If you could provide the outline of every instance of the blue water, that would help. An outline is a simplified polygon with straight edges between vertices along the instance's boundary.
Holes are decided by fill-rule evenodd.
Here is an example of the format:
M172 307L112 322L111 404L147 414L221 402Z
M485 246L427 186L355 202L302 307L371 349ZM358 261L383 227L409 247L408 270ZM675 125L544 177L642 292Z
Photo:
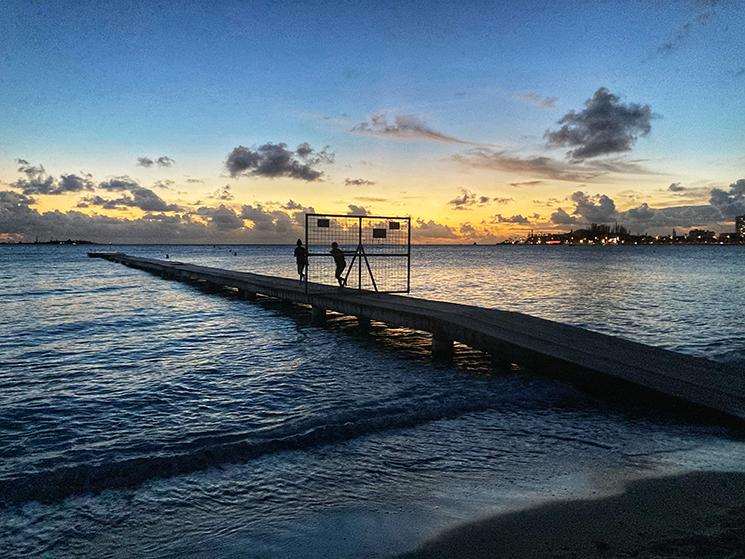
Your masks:
M369 336L359 333L354 320L335 316L325 328L311 327L307 311L268 300L249 302L85 256L88 247L0 246L0 553L4 557L382 557L405 551L449 526L543 499L603 492L620 479L695 469L743 469L745 444L726 429L639 404L583 392L540 371L495 369L487 355L459 346L452 365L431 361L427 335L377 324ZM745 371L745 252L744 247L415 247L412 264L412 295L525 312L724 362ZM295 268L289 247L127 247L111 247L125 252L291 277Z

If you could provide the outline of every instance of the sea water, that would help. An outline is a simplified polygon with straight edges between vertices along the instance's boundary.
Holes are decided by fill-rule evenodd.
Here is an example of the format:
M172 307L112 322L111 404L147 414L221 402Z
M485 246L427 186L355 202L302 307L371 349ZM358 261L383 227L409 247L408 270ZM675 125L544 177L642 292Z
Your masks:
M324 328L311 326L307 310L264 299L252 303L86 256L92 246L0 246L0 554L4 557L383 557L406 551L448 527L545 499L599 494L618 479L698 469L743 469L745 444L727 428L601 393L591 394L551 377L551 370L530 371L493 366L489 356L460 345L451 364L431 360L427 335L374 323L370 334L359 332L354 319L334 315ZM722 362L745 372L745 247L571 247L455 246L412 248L412 296L519 311ZM94 248L294 278L292 246L110 246Z

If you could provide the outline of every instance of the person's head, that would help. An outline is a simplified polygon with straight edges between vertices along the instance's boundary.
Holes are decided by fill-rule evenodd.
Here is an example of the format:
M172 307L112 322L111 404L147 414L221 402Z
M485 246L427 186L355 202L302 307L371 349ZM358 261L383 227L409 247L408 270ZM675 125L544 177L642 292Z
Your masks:
M333 241L331 245L332 249L334 249L338 248L338 243Z
M298 239L296 243L298 247L299 246L302 246L302 242L301 239Z

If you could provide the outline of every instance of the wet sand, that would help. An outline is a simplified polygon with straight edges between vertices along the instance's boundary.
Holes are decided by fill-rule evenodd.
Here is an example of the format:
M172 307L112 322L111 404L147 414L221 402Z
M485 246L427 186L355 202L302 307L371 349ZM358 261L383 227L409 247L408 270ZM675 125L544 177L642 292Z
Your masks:
M745 558L745 473L730 473L697 472L678 476L630 482L623 493L603 498L554 502L529 509L500 515L450 530L413 552L402 556L409 559L440 558L585 558L633 557L639 558Z

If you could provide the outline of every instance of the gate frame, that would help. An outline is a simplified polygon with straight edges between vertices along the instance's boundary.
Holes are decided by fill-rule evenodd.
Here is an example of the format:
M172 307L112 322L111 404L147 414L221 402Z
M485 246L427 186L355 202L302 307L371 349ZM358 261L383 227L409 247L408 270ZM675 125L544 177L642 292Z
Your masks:
M353 254L353 258L348 267L344 279L346 288L346 281L352 270L355 260L359 258L358 262L358 291L362 291L362 260L364 260L374 288L374 292L392 294L399 293L410 293L411 265L411 217L347 214L305 213L305 246L306 250L305 289L306 294L308 293L310 256L328 256L328 253L311 253L308 245L309 217L357 219L358 235L358 244L356 250L352 253L347 252L345 255ZM367 254L362 243L363 219L398 221L405 221L407 225L407 240L405 253L381 254ZM368 260L367 256L376 257L389 257L406 258L406 290L379 291Z

